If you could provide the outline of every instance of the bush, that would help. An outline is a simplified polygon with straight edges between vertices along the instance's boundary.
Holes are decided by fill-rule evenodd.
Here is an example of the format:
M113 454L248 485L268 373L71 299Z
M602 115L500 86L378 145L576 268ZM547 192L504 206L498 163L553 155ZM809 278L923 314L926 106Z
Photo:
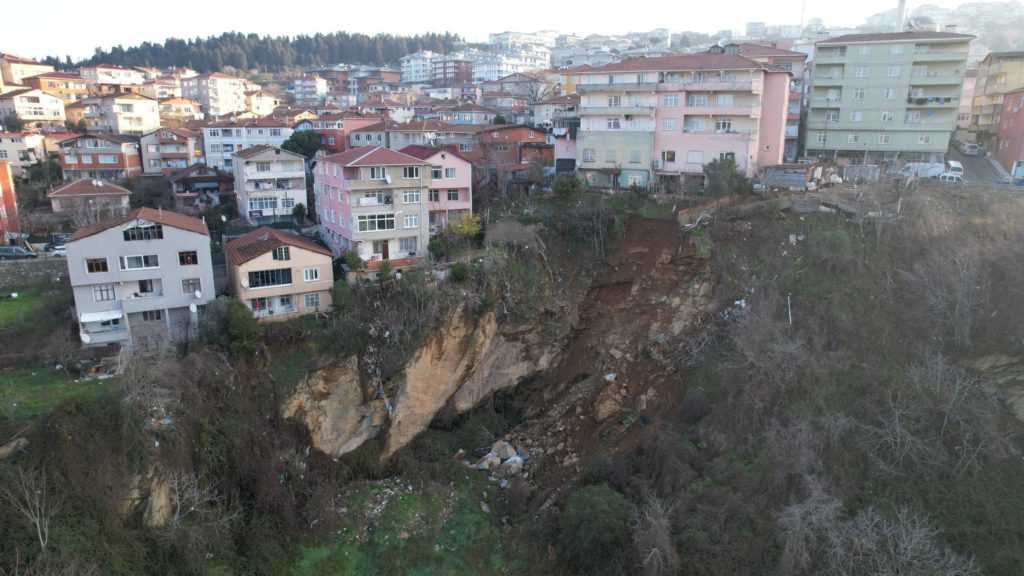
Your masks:
M200 342L239 355L250 354L255 350L262 332L262 328L253 316L252 311L240 301L226 297L219 297L208 305L203 319L200 323L198 331L198 338Z
M631 572L638 562L632 544L631 524L635 515L635 507L622 495L605 484L583 487L572 493L559 521L559 542L562 555L570 569L578 573L595 574L621 574Z
M470 278L470 265L464 262L457 262L452 267L452 279L457 283L461 283Z

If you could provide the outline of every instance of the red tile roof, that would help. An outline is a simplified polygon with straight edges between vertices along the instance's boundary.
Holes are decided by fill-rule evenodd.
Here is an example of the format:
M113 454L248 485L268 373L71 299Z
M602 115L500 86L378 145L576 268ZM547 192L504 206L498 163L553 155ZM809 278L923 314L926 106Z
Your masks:
M56 188L48 194L48 197L100 196L101 195L130 195L131 191L118 185L100 180L86 179L80 179L60 186Z
M784 49L773 46L762 45L750 43L740 43L740 55L751 56L775 56L798 57L807 58L806 54L799 52Z
M398 165L426 165L427 163L415 157L378 146L364 146L324 157L319 161L348 166L375 166Z
M24 80L35 78L62 79L84 81L80 76L70 74L63 72L53 71L25 77Z
M251 146L235 153L234 156L245 159L246 158L250 158L259 154L270 151L277 150L281 153L303 159L303 155L299 154L272 146L262 144L260 145Z
M739 55L727 54L714 54L705 52L701 53L649 58L639 58L610 64L582 72L587 74L596 73L621 72L656 71L712 70L763 69L764 65Z
M0 57L10 63L33 65L45 66L45 64L31 59L25 58L11 54L0 54Z
M268 227L261 227L225 244L225 252L227 256L234 264L239 265L254 259L282 246L288 246L306 250L332 257L332 251L302 236Z
M202 220L171 211L144 207L132 210L125 215L106 220L102 222L81 228L71 237L70 241L75 241L127 223L139 219L203 235L209 236L208 226Z
M902 32L858 34L845 35L826 39L815 43L818 45L824 45L840 43L871 42L878 42L908 40L960 40L967 41L975 38L975 36L948 32Z
M435 119L428 119L404 123L400 123L389 120L375 123L352 131L355 132L379 132L384 131L407 132L434 132L438 131L453 132L469 132L467 126L463 125L456 125L445 123Z
M399 150L402 153L425 161L439 153L449 153L467 162L471 162L460 153L455 145L448 145L442 148L434 148L416 145L411 145Z
M264 117L262 118L241 118L234 120L222 120L204 125L204 127L211 128L239 128L260 127L283 128L291 127L295 124L283 118Z

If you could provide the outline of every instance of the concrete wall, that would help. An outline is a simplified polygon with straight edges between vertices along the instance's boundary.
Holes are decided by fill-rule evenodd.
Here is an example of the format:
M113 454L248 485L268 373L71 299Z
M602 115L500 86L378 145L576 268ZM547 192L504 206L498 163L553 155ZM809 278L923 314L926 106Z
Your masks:
M67 262L62 258L40 258L29 260L18 260L0 261L0 291L8 291L24 287L39 282L52 281L57 277L66 277L68 273Z

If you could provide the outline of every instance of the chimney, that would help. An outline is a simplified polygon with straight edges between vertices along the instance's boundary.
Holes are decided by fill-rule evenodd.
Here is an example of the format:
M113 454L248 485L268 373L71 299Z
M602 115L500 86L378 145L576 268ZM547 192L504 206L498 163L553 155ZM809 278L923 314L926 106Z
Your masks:
M899 0L896 17L895 31L900 32L904 31L905 27L906 11L906 0Z
M945 31L953 33L957 32L957 25L955 24L947 24L945 27Z

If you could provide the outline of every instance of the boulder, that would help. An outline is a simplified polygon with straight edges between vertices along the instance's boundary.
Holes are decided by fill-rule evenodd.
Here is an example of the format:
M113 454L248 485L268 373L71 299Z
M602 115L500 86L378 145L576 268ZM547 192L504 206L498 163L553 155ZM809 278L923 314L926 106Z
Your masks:
M498 454L492 451L485 455L475 464L472 467L479 470L492 470L499 467L502 463L502 461Z
M8 457L15 452L28 446L29 442L25 437L19 437L12 440L1 447L0 448L0 461Z
M602 422L622 410L623 395L619 386L612 382L601 391L598 396L593 405L593 413L594 419L598 422Z
M517 455L509 458L501 465L502 472L507 476L514 476L522 471L524 464L524 459Z
M503 461L511 458L517 454L515 448L507 442L503 441L497 441L492 446L492 452L497 454Z

